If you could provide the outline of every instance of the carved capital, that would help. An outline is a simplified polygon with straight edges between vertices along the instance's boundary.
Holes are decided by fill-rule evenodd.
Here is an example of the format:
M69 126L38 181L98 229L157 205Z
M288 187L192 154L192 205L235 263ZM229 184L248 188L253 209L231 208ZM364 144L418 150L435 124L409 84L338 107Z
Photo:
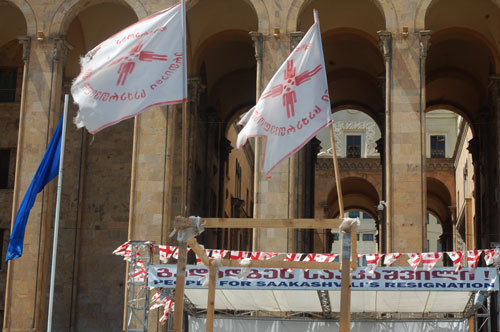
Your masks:
M23 46L23 52L22 57L24 62L27 62L29 59L30 46L31 42L31 38L27 36L22 36L24 37L19 37L17 38L19 43Z
M202 94L206 87L203 83L201 77L199 76L196 76L188 78L188 90L189 102L191 103L198 104L200 99L201 94Z
M378 31L377 33L379 37L379 46L383 53L383 55L386 60L391 58L392 54L392 33L388 31Z
M290 50L294 50L301 40L305 34L305 33L301 31L296 31L298 32L290 32Z
M423 59L425 59L427 55L428 49L430 46L431 31L429 30L423 30L419 32L420 46L420 57Z
M257 61L258 61L262 60L263 54L263 34L259 32L255 32L253 31L248 33L250 34L252 41L253 39L255 50L255 57Z
M62 36L54 38L54 43L53 60L57 62L61 60L61 58L64 62L66 59L67 54L73 49L72 45L66 41L64 36Z

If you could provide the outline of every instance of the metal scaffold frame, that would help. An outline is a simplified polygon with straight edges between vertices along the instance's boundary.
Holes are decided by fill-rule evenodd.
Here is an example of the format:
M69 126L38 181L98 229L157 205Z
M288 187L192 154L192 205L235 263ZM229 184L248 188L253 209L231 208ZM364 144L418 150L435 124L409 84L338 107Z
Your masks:
M130 260L128 269L127 280L126 305L127 305L126 324L126 332L146 332L148 328L149 295L148 282L148 273L149 265L152 263L153 253L152 249L154 244L152 242L138 241L130 241Z

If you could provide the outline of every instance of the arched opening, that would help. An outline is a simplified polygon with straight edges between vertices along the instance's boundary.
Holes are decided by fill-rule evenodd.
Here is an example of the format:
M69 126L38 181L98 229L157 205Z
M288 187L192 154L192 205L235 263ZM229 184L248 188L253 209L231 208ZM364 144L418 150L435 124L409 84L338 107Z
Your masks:
M197 80L203 88L194 112L191 116L191 140L193 144L192 187L192 200L191 213L213 217L251 217L253 213L253 184L254 154L252 144L247 144L241 149L235 149L237 135L240 129L237 125L240 116L255 104L256 69L255 50L249 32L258 30L257 17L254 9L247 1L221 0L211 1L201 0L188 11L188 44L193 61L189 71L192 78ZM200 240L207 248L215 248L251 250L252 242L252 232L248 230L226 230L208 230L203 233ZM217 17L217 20L206 20L207 15Z
M427 211L426 216L426 229L427 227L426 235L427 239L426 248L423 249L427 252L443 252L446 250L442 243L446 244L446 235L443 228L444 228L443 223L437 215L430 211ZM442 260L439 260L436 266L443 266L445 261L447 261L446 255L444 255Z
M353 159L368 158L379 160L380 154L377 150L377 143L381 138L381 131L379 125L367 114L363 111L349 108L337 111L333 115L334 136L336 148L337 157ZM332 155L332 151L330 135L330 129L325 127L316 137L320 142L320 150L317 156L322 159L326 158L331 162Z
M318 9L322 31L331 30L340 27L351 27L360 30L365 31L370 34L376 39L376 35L377 31L385 29L385 18L381 7L374 1L367 2L362 0L342 1L316 0L308 0L304 2L297 20L297 27L299 31L307 31L308 27L313 24L313 9Z
M453 199L448 187L441 181L435 178L427 177L426 183L427 187L427 211L426 226L427 246L426 251L434 252L437 251L453 251L453 232L452 209L450 208L452 205Z
M367 234L364 238L367 243L363 248L364 251L373 250L369 252L362 252L358 250L358 253L376 253L378 250L380 235L382 231L380 220L381 215L377 207L379 203L381 195L379 186L376 179L368 177L364 178L355 176L349 176L341 178L342 194L345 213L344 217L359 217L363 224L359 229L360 234ZM316 217L339 218L339 211L337 189L333 180L329 185L329 191L322 203L322 210L320 213L320 206L316 207ZM328 250L335 249L338 244L335 244L336 236L328 231L315 235L318 240L315 244L315 248L321 248L322 245L324 250ZM363 241L363 235L358 236Z
M300 11L297 21L297 29L306 32L313 22L312 9L318 9L321 23L322 39L330 97L332 103L334 135L342 182L350 183L351 179L367 180L375 195L365 195L350 191L350 185L342 189L346 212L350 209L362 209L376 218L378 228L378 214L376 207L382 198L383 186L383 166L380 161L380 146L383 130L382 123L384 108L383 76L385 69L382 55L377 45L377 31L385 29L385 21L383 13L375 2L314 0L305 2ZM307 215L303 217L331 217L339 213L331 210L336 209L336 192L330 191L335 185L329 129L327 127L304 149L305 191L314 192L313 215ZM332 240L328 235L322 239L325 244ZM315 240L315 250L318 247Z
M471 225L476 231L476 239L470 243L475 247L486 248L493 241L500 239L500 229L498 221L498 205L494 203L498 181L497 171L499 158L497 139L499 122L498 109L498 98L495 88L495 76L498 72L500 61L498 45L496 36L500 30L500 8L491 0L479 0L473 4L467 1L434 0L427 11L425 21L426 29L432 30L431 45L428 52L426 66L426 90L427 108L433 110L442 109L443 104L450 110L461 115L465 119L462 132L460 126L456 152L453 157L456 163L454 178L456 185L452 191L456 194L455 214L455 226L462 229L466 204L474 204L468 209L473 211Z
M19 127L19 121L23 75L23 47L16 38L27 34L26 20L21 10L8 1L0 4L0 26L2 33L0 37L0 126L2 134L0 138L0 238L2 249L0 268L0 301L4 301L6 273L7 269L5 258L9 241L13 199L13 195ZM0 312L0 324L3 324L3 308Z

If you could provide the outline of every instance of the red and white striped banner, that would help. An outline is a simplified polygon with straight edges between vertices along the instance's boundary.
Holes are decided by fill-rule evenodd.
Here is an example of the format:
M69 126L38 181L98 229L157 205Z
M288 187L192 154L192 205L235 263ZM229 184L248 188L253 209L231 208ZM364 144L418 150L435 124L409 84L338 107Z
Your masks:
M206 255L214 259L222 259L228 255L229 259L242 261L245 260L246 264L252 260L267 260L280 255L284 255L283 261L324 262L334 262L339 254L303 253L289 253L261 252L259 251L253 252L234 250L208 249L204 249ZM413 269L417 269L420 264L423 264L423 269L428 271L432 270L442 257L445 252L430 252L428 253L406 253L409 258L408 262ZM484 252L485 265L500 264L500 247L495 249L479 250L471 250L467 251L467 259L468 267L473 269L477 267L482 253ZM383 256L385 265L390 265L403 255L402 253L389 253L385 254L357 254L357 259L366 258L366 264L369 273L373 273ZM178 259L178 246L159 245L158 248L161 263L167 264L170 258ZM125 260L131 261L132 248L129 240L113 251L113 254L123 256ZM446 252L452 261L457 271L461 269L465 252L457 251ZM143 264L138 258L138 264L139 268L134 271L134 278L138 280L142 280L144 274ZM196 262L201 265L201 259L196 255ZM144 242L147 244L152 245L152 242ZM137 256L140 256L140 252L137 252ZM187 248L188 253L191 248Z

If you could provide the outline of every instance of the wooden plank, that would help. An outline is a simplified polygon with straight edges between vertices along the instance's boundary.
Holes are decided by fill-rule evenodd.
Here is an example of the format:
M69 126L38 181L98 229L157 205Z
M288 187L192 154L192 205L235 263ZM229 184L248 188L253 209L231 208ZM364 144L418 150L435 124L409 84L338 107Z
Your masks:
M217 271L217 267L213 266L209 266L209 283L207 303L207 308L206 331L209 332L214 332L214 321L215 301L216 281Z
M351 255L351 233L344 233L342 240L342 261L341 272L342 276L341 283L340 324L339 332L350 332L350 309L351 287L350 265Z
M357 266L357 229L353 229L351 232L351 260L350 264L351 270L356 270Z
M187 242L181 242L179 246L179 253L177 265L176 287L175 292L175 305L173 325L173 332L182 332L183 314L184 297L185 281L186 274L187 254Z
M205 266L210 266L210 260L208 256L206 254L203 248L198 243L195 237L187 241L187 243L189 246L201 260Z
M296 229L338 229L342 221L339 219L324 219L320 218L300 219L264 219L242 218L202 218L201 223L204 228L272 228L279 229L283 228ZM188 218L177 217L175 221L175 227L182 228L190 227L193 225L186 219Z

